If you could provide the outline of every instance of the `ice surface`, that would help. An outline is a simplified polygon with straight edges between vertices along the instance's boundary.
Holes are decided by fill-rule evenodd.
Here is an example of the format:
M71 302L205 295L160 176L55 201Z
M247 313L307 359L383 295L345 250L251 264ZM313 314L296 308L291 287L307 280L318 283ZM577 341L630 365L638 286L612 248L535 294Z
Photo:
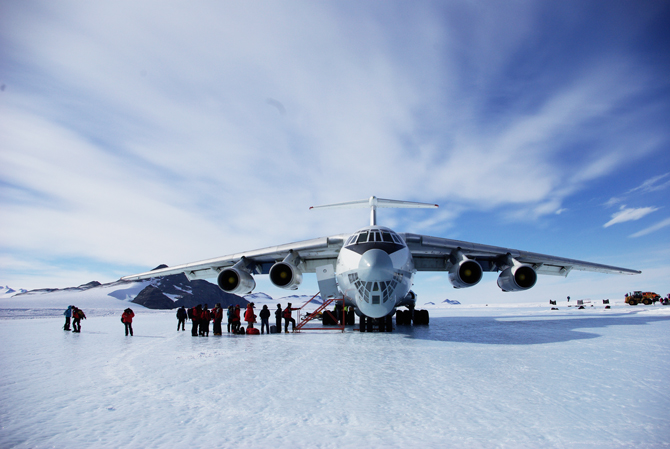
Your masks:
M125 448L260 447L289 448L418 447L599 448L668 446L670 398L668 393L670 306L619 306L581 310L564 307L552 312L546 307L469 307L462 305L432 310L430 327L399 327L394 333L318 332L256 336L191 337L189 331L177 333L175 312L135 308L134 337L125 337L119 308L87 309L81 335L62 331L63 318L41 317L37 308L30 319L0 319L2 374L0 381L0 448ZM46 316L61 309L43 309ZM17 317L6 308L1 315Z

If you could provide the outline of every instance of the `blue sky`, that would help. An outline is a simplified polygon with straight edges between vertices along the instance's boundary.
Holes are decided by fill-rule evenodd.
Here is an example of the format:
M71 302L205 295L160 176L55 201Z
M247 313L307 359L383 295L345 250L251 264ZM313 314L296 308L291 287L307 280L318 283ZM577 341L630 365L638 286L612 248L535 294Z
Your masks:
M259 1L251 2L0 2L0 283L17 288L65 287L95 280L105 282L164 263L171 265L320 236L350 232L368 223L364 211L309 211L309 206L367 198L371 196L438 203L438 211L382 210L378 221L397 230L468 240L643 270L637 277L573 273L566 279L543 276L532 290L514 295L499 293L492 273L473 289L453 290L444 274L419 274L414 287L422 300L501 301L571 297L615 297L635 288L670 293L670 126L670 4L658 1L366 2ZM317 284L309 279L300 291L311 294ZM259 288L275 293L261 278Z

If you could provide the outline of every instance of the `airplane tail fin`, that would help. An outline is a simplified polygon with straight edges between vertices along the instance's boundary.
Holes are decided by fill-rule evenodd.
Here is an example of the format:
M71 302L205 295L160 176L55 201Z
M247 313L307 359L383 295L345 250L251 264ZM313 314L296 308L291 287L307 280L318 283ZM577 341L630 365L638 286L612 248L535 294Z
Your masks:
M414 202L379 198L372 196L368 199L318 206L309 207L310 209L343 208L364 208L369 207L371 210L371 226L376 226L376 208L438 208L437 204Z

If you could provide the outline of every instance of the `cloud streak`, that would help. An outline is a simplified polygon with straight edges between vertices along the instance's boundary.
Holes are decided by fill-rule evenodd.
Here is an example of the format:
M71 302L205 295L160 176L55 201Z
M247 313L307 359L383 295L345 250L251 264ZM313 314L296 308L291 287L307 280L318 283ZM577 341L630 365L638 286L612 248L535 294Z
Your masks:
M621 206L620 210L612 215L612 219L603 225L604 229L615 224L638 220L644 217L649 214L658 210L658 208L654 207L628 208L624 205L625 206Z
M637 238L657 231L666 227L670 226L670 218L668 218L651 226L631 235L630 238Z

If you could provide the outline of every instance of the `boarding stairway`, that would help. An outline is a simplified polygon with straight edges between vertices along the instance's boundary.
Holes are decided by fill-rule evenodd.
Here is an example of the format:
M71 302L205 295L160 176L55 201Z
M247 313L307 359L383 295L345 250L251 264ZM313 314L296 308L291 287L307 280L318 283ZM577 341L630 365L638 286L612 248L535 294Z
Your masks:
M344 298L328 298L313 312L304 317L292 332L298 332L310 330L338 330L344 333L345 329L345 317ZM329 314L333 321L340 324L332 326L309 327L305 327L308 322L320 317L324 314ZM342 318L340 319L334 316L333 312L326 309L329 305L337 301L342 301ZM301 310L316 298L320 293L320 292L316 294L308 301L299 308L293 310Z

